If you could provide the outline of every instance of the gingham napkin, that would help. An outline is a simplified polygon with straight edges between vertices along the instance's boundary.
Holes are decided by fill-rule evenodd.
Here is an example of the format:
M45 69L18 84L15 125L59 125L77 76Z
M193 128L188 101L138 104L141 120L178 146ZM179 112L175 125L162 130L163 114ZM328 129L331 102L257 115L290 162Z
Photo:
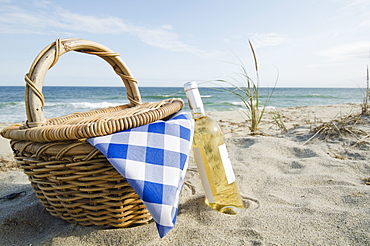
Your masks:
M101 151L115 168L129 183L134 189L141 199L151 214L157 226L160 237L164 236L175 226L180 194L182 188L187 167L187 161L191 145L193 130L193 122L188 114L182 111L180 111L167 121L160 120L150 124L104 136L87 139L87 141Z

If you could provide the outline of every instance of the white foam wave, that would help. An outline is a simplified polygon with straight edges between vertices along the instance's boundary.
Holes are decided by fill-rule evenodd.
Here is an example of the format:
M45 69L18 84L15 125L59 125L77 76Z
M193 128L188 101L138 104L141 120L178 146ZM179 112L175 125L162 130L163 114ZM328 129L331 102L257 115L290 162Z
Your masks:
M113 107L118 105L117 103L101 102L97 103L85 102L81 102L79 103L72 103L71 105L75 108L80 108L93 109L98 108Z
M118 103L104 102L74 102L72 103L46 103L45 106L48 107L56 107L60 108L60 107L64 108L79 109L92 109L108 107L113 107L119 105ZM124 104L127 102L124 102L120 104Z
M240 101L235 101L237 102L230 102L230 104L237 106L244 106L244 103Z

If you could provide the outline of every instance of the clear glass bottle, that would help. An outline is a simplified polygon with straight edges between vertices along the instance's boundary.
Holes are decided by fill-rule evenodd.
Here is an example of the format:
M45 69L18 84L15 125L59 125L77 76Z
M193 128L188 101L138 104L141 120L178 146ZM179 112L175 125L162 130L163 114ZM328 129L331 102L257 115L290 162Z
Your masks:
M223 135L217 122L210 118L206 115L199 91L197 83L193 81L185 84L184 87L195 124L192 148L193 153L200 177L206 195L205 203L217 211L227 214L236 214L240 212L244 209L244 205L240 195L240 192L236 182L235 177L225 144Z

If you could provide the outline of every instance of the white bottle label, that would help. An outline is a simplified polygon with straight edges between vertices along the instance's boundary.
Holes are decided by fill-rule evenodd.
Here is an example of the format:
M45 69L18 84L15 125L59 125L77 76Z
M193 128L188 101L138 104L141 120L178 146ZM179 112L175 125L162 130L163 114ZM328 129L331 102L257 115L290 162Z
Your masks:
M204 189L205 195L209 203L214 203L214 198L212 194L211 188L206 172L202 158L201 151L199 147L194 147L193 149L193 153L194 157L198 170L202 184Z
M236 179L233 171L231 162L229 158L228 152L225 144L223 144L219 146L219 150L223 164L223 165L228 182L228 184L229 184L233 183Z

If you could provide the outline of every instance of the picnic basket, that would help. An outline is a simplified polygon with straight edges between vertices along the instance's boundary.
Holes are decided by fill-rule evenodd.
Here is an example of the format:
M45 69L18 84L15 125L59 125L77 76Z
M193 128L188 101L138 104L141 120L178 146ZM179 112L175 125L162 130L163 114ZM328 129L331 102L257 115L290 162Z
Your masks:
M137 83L128 69L117 53L98 43L92 41L80 39L58 39L41 51L34 61L28 73L25 77L26 84L25 91L25 102L27 121L22 125L14 125L6 128L1 131L2 136L9 139L16 159L27 175L37 197L48 212L69 222L84 225L99 225L121 228L146 223L151 220L151 216L134 190L129 184L113 167L102 153L87 142L87 138L106 135L147 124L157 120L167 118L184 107L184 102L178 98L167 99L159 102L151 103L142 103ZM55 65L61 55L70 51L75 51L99 56L111 65L114 71L122 80L127 92L128 104L98 109L54 118L46 119L43 112L44 98L42 91L43 82L47 71Z

